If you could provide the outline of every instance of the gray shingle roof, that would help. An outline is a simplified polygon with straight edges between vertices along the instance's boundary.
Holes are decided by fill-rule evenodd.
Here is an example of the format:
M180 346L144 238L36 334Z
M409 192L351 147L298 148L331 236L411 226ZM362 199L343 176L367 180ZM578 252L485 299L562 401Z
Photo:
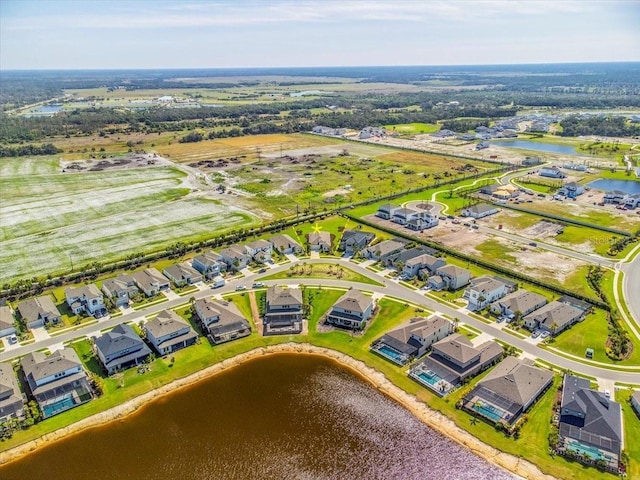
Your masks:
M56 351L48 356L41 352L34 352L27 355L20 361L26 377L31 377L36 381L51 376L82 364L75 351L71 348L66 348Z
M0 330L3 330L12 327L14 323L14 317L10 307L6 306L0 306Z
M145 323L144 327L148 331L156 338L162 337L191 326L173 310L164 310L158 314L155 318Z
M128 324L121 324L99 337L95 341L95 345L102 353L106 357L121 351L144 343L142 340Z
M302 291L299 289L286 288L281 286L273 286L268 288L267 293L267 302L269 306L297 305L301 306L303 301L302 296Z
M300 250L302 248L300 244L287 234L283 234L279 235L272 236L270 240L273 246L278 250L283 249L295 248Z
M466 336L459 334L453 334L437 342L433 346L433 350L440 352L456 360L463 365L475 357L479 356L480 351L473 347L472 343Z
M575 439L583 443L594 445L605 450L620 454L622 435L621 412L620 404L607 398L601 393L590 389L590 381L570 375L565 375L561 402L560 435Z
M44 296L28 299L18 304L18 310L23 318L28 322L32 322L38 319L40 315L50 315L56 317L60 317L60 313L49 295Z
M372 298L365 295L359 290L353 289L346 292L333 306L336 307L356 312L363 313L372 303Z
M482 380L477 384L491 391L521 407L532 401L534 396L550 382L553 380L553 372L538 368L519 360L509 355Z

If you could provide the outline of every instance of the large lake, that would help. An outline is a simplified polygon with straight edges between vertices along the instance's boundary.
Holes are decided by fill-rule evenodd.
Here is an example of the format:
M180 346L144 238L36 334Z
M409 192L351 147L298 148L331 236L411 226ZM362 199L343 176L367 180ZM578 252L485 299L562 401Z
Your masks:
M574 156L579 155L586 155L576 151L575 147L568 145L553 144L551 143L536 142L525 140L494 140L490 143L497 146L530 150L546 153L551 153L565 155L570 155Z
M157 479L161 478L202 480L211 479L333 479L337 480L362 479L457 479L513 479L512 475L492 465L424 425L405 409L379 392L369 384L332 361L318 356L281 354L250 361L236 368L149 404L139 413L117 422L80 433L29 454L24 459L0 468L0 477L4 480L41 479Z

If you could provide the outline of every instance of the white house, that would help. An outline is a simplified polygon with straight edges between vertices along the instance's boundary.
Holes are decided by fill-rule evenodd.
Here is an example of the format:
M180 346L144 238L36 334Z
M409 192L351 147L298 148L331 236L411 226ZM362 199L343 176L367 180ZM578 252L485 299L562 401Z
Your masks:
M84 312L96 317L103 316L107 311L104 303L104 299L102 294L95 284L91 284L78 288L69 288L65 290L65 295L66 301L70 309L77 315Z
M520 289L491 304L490 309L494 314L507 316L514 315L518 312L524 316L543 306L547 303L547 299L541 295L524 289Z
M448 290L456 290L463 287L469 283L470 276L470 272L463 268L453 265L446 265L438 268L436 271L436 275L440 276Z
M420 270L426 269L429 273L434 273L438 268L443 267L446 263L443 259L427 254L423 254L406 261L402 270L402 274L406 277L410 279L416 276Z
M260 239L249 243L245 245L245 250L248 255L255 261L260 262L265 262L270 260L272 255L272 251L273 247L271 243L262 239Z
M240 245L235 244L221 250L220 253L221 260L227 265L230 270L237 271L247 267L248 264L251 260L251 256L248 255L244 247Z
M494 302L503 297L507 294L507 285L497 280L490 277L480 277L472 282L470 287L467 288L463 297L467 298L469 303L468 308L473 311L480 310L489 304Z
M490 215L498 213L500 210L499 208L492 205L486 204L479 204L467 208L461 211L461 215L467 217L478 219L483 218Z
M227 266L222 259L220 255L212 251L206 252L195 257L192 262L192 267L207 279L213 278L219 275L227 269Z
M309 245L309 249L312 251L318 251L326 253L330 252L332 244L331 239L331 235L329 232L322 231L318 232L313 232L308 234L307 237Z
M128 274L121 274L114 278L103 281L102 290L107 297L114 303L115 307L121 307L129 304L130 300L140 293L133 276Z
M539 171L539 175L544 177L555 178L566 178L566 174L563 173L559 168L555 166L550 166L552 167L542 167Z
M390 204L384 204L377 209L376 216L377 216L386 220L390 220L393 216L396 213L394 212L400 208L401 207Z

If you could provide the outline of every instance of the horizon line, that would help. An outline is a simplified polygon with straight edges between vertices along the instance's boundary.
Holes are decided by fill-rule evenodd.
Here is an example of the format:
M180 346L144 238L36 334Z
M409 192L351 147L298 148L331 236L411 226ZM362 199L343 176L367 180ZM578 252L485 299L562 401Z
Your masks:
M61 69L41 68L18 68L4 69L0 68L0 72L67 72L90 71L130 71L185 70L230 70L237 69L244 70L267 69L306 69L329 68L395 68L418 67L485 67L508 66L535 66L558 65L596 65L619 64L640 64L640 59L636 60L594 61L537 62L529 63L494 63L472 64L465 63L457 64L413 64L391 65L318 65L296 66L291 65L287 66L249 66L185 67L137 67L83 68L65 68Z

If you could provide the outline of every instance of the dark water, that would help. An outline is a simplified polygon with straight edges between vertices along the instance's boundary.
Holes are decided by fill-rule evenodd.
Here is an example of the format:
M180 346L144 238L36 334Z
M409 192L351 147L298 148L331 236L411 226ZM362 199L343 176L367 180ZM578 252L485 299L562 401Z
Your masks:
M494 140L492 144L502 147L516 148L529 150L547 153L551 153L567 155L585 155L576 151L575 147L568 145L562 145L549 143L526 141L528 140Z
M277 355L249 362L237 368L150 404L138 414L113 424L83 432L28 455L25 459L0 468L1 480L26 479L192 479L334 479L338 480L359 479L509 479L513 477L428 428L403 408L337 364L321 357L296 355Z

